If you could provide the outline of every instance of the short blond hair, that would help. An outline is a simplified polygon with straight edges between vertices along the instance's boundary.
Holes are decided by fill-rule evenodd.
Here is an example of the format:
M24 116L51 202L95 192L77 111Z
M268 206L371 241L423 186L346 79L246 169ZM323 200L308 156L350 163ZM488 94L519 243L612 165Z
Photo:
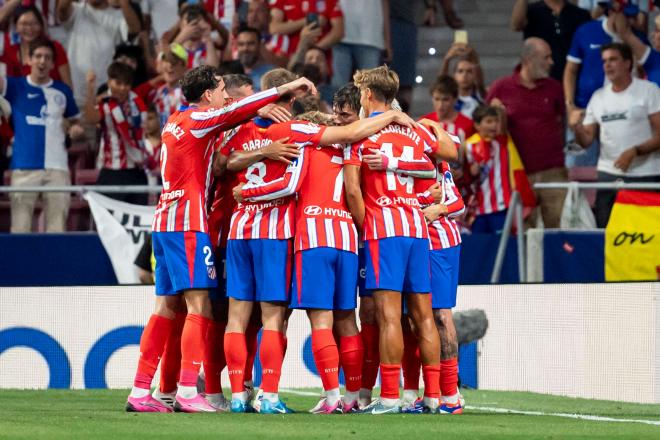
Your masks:
M306 121L321 125L327 125L331 126L335 124L334 116L329 114L318 111L309 111L295 117L296 120Z
M396 72L384 65L379 67L357 71L353 77L353 82L360 90L369 89L374 95L376 99L389 105L397 95L399 87L399 78Z
M297 79L296 75L288 70L283 68L276 68L265 73L260 79L261 90L266 90L275 87L279 87L284 85ZM293 94L287 94L280 97L277 102L285 102L290 100L293 96Z

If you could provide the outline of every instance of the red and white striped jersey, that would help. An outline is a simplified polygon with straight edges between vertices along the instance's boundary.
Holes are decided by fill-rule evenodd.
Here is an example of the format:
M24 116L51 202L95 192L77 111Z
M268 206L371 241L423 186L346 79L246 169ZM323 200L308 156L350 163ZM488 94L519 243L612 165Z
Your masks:
M212 15L216 19L224 26L229 29L231 29L232 22L234 15L238 10L241 0L204 0L204 6L208 13Z
M97 162L97 168L102 168L116 170L132 169L141 165L146 157L143 135L144 124L146 120L146 107L142 100L133 92L129 92L129 97L124 103L120 103L114 98L110 96L104 97L98 105L98 110L101 116L101 135L99 151Z
M512 191L510 176L508 148L508 141L507 136L497 136L494 140L486 141L476 134L466 140L466 163L468 167L477 162L480 166L480 174L476 177L478 210L478 214L488 214L498 212L508 208Z
M269 0L269 7L272 9L277 9L283 12L284 16L284 21L294 21L306 18L308 14L313 13L324 16L327 20L327 24L322 30L322 35L318 38L322 38L331 30L330 21L334 18L343 17L340 5L338 0ZM300 31L298 31L287 35L281 34L273 35L271 40L267 46L270 51L290 56L294 54L298 45L300 37Z
M209 234L212 243L217 247L226 249L226 245L231 217L236 205L232 190L238 183L236 174L226 169L223 174L218 178L214 179L213 186L213 194L208 216ZM215 155L223 155L228 157L229 153L224 148L224 138L229 132L224 132L217 139L215 148Z
M415 181L415 186L418 191L419 200L422 205L429 205L435 202L430 195L428 188L437 182L441 184L442 190L442 200L439 202L447 206L448 212L446 216L442 216L428 225L430 245L430 250L441 250L459 245L461 241L460 229L454 218L462 215L465 211L465 206L460 193L453 180L453 177L448 163L443 161L437 165L438 173L438 179L420 179Z
M275 140L290 137L288 142L298 144L301 148L300 156L292 163L288 165L282 162L268 159L251 165L239 179L247 184L243 187L245 201L238 204L231 221L229 239L288 239L293 237L295 200L294 195L306 158L305 145L318 145L325 127L305 122L294 121L288 123L272 125L262 134L261 147L266 146Z
M191 50L186 48L187 56L187 68L190 69L204 65L207 57L207 49L205 43L201 43L198 47Z
M364 229L363 234L364 240L373 240L397 236L419 238L428 238L427 226L414 187L415 177L398 173L390 169L380 171L371 169L367 166L362 166L361 171L361 183L365 207ZM344 164L360 166L363 154L368 154L370 149L379 150L388 157L399 159L398 169L405 163L418 166L420 170L429 169L433 171L435 167L423 153L434 150L437 141L433 135L422 127L412 129L391 123L379 132L358 143L346 148Z
M462 143L475 133L474 125L472 119L471 119L459 112L458 111L454 122L443 122L439 121L438 115L436 112L432 112L419 119L428 119L440 123L443 129L450 134L458 137Z
M356 253L358 245L358 234L345 200L343 172L343 146L333 146L321 147L313 143L304 148L303 159L299 159L293 166L288 167L283 177L264 184L243 187L243 195L251 200L266 200L278 195L289 195L298 194L295 212L295 231L294 250L299 251L320 247L329 247ZM315 125L298 121L293 121L272 126L267 132L270 139L290 138L288 142L303 144L309 143L309 132L317 129ZM305 129L299 129L302 123Z
M153 103L159 115L161 123L161 126L164 126L170 116L176 112L180 107L188 105L187 104L181 88L179 87L169 88L166 83L156 89L153 95Z
M203 108L191 107L174 113L169 119L162 132L161 169L163 188L154 217L153 228L154 232L177 231L191 231L208 232L207 215L207 199L211 176L211 171L214 143L219 132L233 127L255 115L258 109L278 99L277 89L273 88L248 97L222 108Z

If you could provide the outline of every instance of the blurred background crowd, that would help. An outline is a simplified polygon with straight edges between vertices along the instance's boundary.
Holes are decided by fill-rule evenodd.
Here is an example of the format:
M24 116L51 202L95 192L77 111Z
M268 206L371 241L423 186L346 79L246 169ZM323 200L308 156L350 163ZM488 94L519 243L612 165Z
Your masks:
M517 170L530 182L605 181L660 182L660 20L654 1L467 0L0 0L0 81L2 88L0 139L0 171L6 186L119 185L158 184L160 131L170 114L185 103L178 83L188 69L205 64L215 66L225 78L229 95L235 100L259 90L261 75L278 66L313 80L320 93L320 108L339 117L346 111L359 111L344 94L355 70L387 64L400 75L399 101L404 111L440 122L463 142L459 161L451 165L470 210L462 225L466 231L493 232L501 230L514 188L521 190ZM92 226L86 202L76 194L20 192L0 195L0 232L90 230ZM531 191L523 196L528 226L559 227L566 194L565 189ZM598 227L605 228L616 193L609 189L586 194ZM142 193L111 196L133 204L154 204L154 196Z

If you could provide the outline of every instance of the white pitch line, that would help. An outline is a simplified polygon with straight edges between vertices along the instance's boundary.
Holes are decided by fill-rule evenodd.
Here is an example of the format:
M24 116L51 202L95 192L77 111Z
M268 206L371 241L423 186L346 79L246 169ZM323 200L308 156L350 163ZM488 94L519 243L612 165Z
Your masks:
M471 406L467 405L465 409L470 409L487 412L500 413L506 413L537 416L551 416L585 420L607 422L639 423L657 426L660 426L660 421L639 419L623 419L590 415L563 413L548 413L536 411L526 411L492 407L481 407Z
M486 407L472 406L468 405L465 409L487 412L506 414L506 413L513 414L536 416L550 416L584 420L604 422L634 423L638 423L656 426L660 426L660 421L639 419L624 419L591 415L563 413L548 413L537 411L527 411L494 407ZM281 392L303 396L311 396L316 397L321 395L317 392L302 391L291 389L282 389Z

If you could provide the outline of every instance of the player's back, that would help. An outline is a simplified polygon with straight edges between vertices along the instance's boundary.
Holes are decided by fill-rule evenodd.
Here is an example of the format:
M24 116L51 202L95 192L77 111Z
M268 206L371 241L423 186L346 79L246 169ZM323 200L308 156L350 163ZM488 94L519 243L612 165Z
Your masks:
M343 147L337 146L328 146L324 147L306 147L306 172L298 191L298 198L296 206L296 234L295 247L296 251L310 248L327 246L357 253L357 231L354 224L345 199L343 170Z
M428 233L419 202L416 196L413 177L402 175L390 170L373 170L364 165L361 169L361 180L365 205L364 238L367 240L398 236L426 238ZM371 149L378 150L391 158L409 160L422 160L425 153L435 141L429 133L421 129L412 129L395 124L391 124L372 136L354 145L352 149L352 157L369 154Z
M190 120L190 112L196 109L191 108L175 112L168 120L162 132L162 142L160 163L163 188L154 218L153 230L157 232L172 231L197 231L204 232L208 231L206 215L206 206L207 194L210 183L213 152L214 134L203 135L199 137L194 134Z

